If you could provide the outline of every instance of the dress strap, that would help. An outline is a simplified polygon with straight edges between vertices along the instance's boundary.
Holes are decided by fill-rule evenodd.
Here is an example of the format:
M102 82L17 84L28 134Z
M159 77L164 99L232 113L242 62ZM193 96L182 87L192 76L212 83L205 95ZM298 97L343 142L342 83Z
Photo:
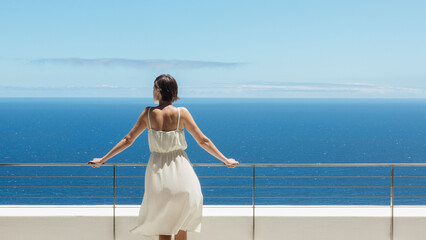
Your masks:
M148 117L149 129L151 129L150 116L149 115L151 107L149 107L148 112Z
M178 121L176 130L179 130L180 116L180 109L178 106L177 110L178 108Z

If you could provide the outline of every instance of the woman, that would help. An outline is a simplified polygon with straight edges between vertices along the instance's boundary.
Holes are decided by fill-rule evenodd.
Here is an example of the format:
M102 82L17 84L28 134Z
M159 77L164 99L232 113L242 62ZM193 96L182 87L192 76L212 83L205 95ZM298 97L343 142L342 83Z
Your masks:
M199 180L184 150L187 148L184 132L185 127L199 145L209 153L217 158L230 168L234 168L239 162L231 158L227 158L218 150L210 139L203 134L196 124L189 111L184 107L175 108L172 103L181 98L177 97L178 87L174 78L166 73L157 77L154 82L153 93L154 102L159 106L145 108L132 130L107 154L101 158L95 158L87 163L95 167L99 167L111 158L131 145L144 130L148 127L148 141L151 154L145 171L145 190L138 218L138 224L128 232L141 235L150 240L155 236L159 236L159 240L169 240L173 234L176 240L187 240L187 231L200 232L202 215L203 197Z

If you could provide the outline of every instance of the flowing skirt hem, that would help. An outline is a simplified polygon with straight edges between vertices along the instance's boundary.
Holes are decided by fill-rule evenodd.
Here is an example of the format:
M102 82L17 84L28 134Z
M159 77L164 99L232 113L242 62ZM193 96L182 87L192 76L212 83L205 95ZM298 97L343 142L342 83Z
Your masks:
M151 233L145 233L141 231L138 231L139 226L142 226L140 225L138 226L137 226L128 231L129 233L139 235L145 237L141 240L154 240L155 237L159 238L159 235L175 235L179 232L173 233L155 233L149 232ZM200 223L195 226L195 227L187 229L180 229L177 231L181 230L189 232L198 233L202 232L201 231L201 229L202 223Z

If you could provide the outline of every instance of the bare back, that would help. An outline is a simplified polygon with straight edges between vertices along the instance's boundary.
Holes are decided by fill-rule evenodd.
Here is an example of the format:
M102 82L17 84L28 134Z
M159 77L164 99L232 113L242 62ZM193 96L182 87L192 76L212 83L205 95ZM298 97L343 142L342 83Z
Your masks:
M150 110L149 114L147 115L147 119L149 116L149 121L146 122L150 123L151 129L158 131L173 131L177 129L178 129L182 131L184 128L184 123L181 116L179 116L178 108L176 107L168 107L161 109L157 107L151 107L147 109ZM179 126L176 125L179 123ZM149 126L149 124L146 125Z

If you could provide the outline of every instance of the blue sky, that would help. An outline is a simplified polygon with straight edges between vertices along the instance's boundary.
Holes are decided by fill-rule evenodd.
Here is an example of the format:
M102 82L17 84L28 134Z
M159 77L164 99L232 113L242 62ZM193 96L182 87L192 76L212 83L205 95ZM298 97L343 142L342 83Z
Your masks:
M47 1L0 1L0 97L151 97L153 82L156 76L165 73L171 74L179 82L179 97L201 97L330 98L426 98L426 1L319 1L130 1Z

